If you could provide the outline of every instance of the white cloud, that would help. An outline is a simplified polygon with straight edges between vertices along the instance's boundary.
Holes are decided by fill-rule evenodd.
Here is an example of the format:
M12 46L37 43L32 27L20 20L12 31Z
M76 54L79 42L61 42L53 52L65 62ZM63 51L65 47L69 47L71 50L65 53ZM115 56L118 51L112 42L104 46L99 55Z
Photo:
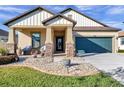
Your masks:
M8 19L12 18L12 15L4 14L0 13L0 19Z
M46 8L56 12L59 12L67 8L67 6L43 6Z
M109 8L106 13L109 14L113 14L111 15L115 14L119 14L124 13L124 6L113 6Z
M101 21L104 23L112 27L120 28L120 29L124 30L124 24L122 22L116 21Z
M97 6L94 5L77 5L74 7L79 8L77 9L83 11L87 10L91 10Z
M9 6L0 6L0 10L10 12L12 12L22 13L27 10L25 9L20 8Z

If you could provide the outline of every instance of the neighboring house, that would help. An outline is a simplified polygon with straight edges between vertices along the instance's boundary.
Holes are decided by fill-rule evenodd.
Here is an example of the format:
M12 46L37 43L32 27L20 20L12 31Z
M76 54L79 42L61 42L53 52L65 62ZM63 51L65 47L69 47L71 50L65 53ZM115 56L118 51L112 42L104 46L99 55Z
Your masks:
M8 44L12 46L15 44L15 31L19 32L18 33L18 42L17 46L23 49L24 48L28 46L30 46L33 48L39 48L44 45L46 45L46 49L45 56L51 56L55 53L64 53L68 56L74 56L74 54L80 50L82 50L86 53L102 53L111 52L116 53L118 50L117 42L118 32L121 29L114 28L106 25L87 16L86 15L79 12L70 8L67 9L57 14L52 13L52 12L41 7L38 7L21 15L16 17L17 18L12 19L5 23L10 29L9 34Z
M0 43L6 43L8 40L8 32L4 30L0 29Z
M124 31L120 31L118 34L118 49L120 50L124 50Z

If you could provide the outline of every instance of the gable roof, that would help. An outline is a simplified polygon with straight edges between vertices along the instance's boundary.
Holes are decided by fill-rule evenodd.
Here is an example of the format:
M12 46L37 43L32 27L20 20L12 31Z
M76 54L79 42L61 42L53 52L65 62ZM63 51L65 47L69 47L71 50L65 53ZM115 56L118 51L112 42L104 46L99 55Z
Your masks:
M71 22L75 25L76 23L77 22L67 17L60 14L59 14L57 15L56 15L47 19L41 22L45 25L46 25L46 23L58 17L61 17Z
M0 36L8 36L8 32L4 30L0 29Z
M10 21L5 22L4 25L8 25L10 23L14 21L27 15L35 11L40 10L44 10L48 12L53 15L56 15L50 11L46 10L48 9L43 9L45 8L38 6L40 7L37 7L25 12L22 14L21 15L9 20Z
M79 14L86 17L87 18L92 20L95 21L95 22L100 24L106 27L110 27L109 26L96 20L90 17L83 13L77 11L77 10L70 8L68 8L64 10L59 13L62 14L68 11L72 11L70 10L74 11Z

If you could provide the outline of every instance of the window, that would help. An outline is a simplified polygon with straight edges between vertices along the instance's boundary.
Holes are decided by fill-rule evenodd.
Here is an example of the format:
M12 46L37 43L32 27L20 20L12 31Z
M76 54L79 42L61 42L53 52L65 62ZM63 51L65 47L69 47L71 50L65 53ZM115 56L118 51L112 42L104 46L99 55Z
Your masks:
M121 40L121 45L124 45L124 37L122 37Z
M41 37L40 33L36 32L34 33L32 33L32 48L39 48L41 43L40 42Z

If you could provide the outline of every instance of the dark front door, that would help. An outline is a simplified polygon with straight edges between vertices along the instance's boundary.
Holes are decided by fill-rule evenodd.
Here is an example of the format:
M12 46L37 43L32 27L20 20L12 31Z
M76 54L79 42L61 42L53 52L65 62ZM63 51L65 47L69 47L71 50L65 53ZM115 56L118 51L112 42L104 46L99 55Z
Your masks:
M56 37L56 51L63 51L63 37Z

